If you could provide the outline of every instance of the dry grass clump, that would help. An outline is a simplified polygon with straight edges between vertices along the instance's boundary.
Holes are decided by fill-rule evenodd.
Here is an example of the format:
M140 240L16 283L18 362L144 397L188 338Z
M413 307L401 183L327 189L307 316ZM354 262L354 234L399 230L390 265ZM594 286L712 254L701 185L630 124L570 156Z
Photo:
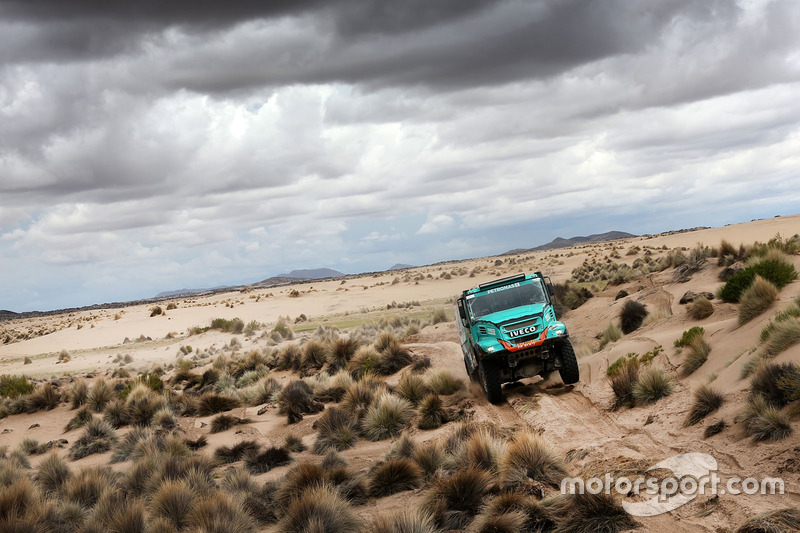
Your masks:
M558 486L567 473L565 464L549 447L542 437L526 431L518 433L510 443L499 464L499 479L502 486L509 489L526 490L536 483L540 483L553 486Z
M763 397L768 404L777 408L781 408L793 401L800 399L800 367L794 363L764 363L758 367L751 379L751 394Z
M587 492L583 494L575 494L568 497L565 511L558 523L556 533L614 533L627 530L634 529L639 525L611 496L602 492L596 495Z
M484 510L482 515L476 520L476 532L537 532L552 531L556 525L552 513L530 496L514 492L504 492L490 501Z
M762 313L772 305L776 299L779 291L777 287L771 282L765 279L760 276L756 275L751 285L741 294L739 312L739 325L743 324L751 320Z
M335 488L343 498L355 504L366 502L367 490L362 480L349 470L338 455L328 455L321 465L304 462L296 465L288 471L284 480L276 494L277 504L280 509L286 509L294 499L298 498L303 492L312 487L316 487L324 484Z
M278 401L279 413L287 415L288 424L292 424L298 422L303 419L303 415L308 414L312 414L323 410L324 406L315 400L311 387L305 382L301 380L296 380L289 383L279 394Z
M711 350L710 346L705 339L702 333L698 335L694 335L688 343L688 353L681 367L681 373L684 375L690 375L702 366L707 360Z
M351 533L360 529L361 521L349 505L340 495L336 489L324 484L310 488L302 493L299 497L291 502L278 526L279 531L289 533L302 532Z
M491 432L484 429L481 429L472 433L466 440L462 441L454 453L457 465L462 468L475 468L492 472L497 473L501 457L505 456L506 448L506 443Z
M88 407L84 407L79 409L75 416L68 422L64 429L64 432L80 428L84 426L94 418L91 412Z
M740 525L735 531L735 533L787 533L800 531L800 510L793 508L782 509L756 515L750 518Z
M432 518L428 515L419 511L405 511L389 516L383 515L379 516L366 526L365 533L438 533L438 530Z
M288 464L292 461L291 456L287 450L281 447L273 447L268 448L263 451L259 451L251 450L244 453L244 462L246 467L250 473L255 475L264 473L274 468Z
M279 353L277 359L277 369L282 371L291 370L298 371L301 367L301 360L303 355L299 347L295 344L287 344Z
M687 427L698 423L706 417L719 409L724 401L724 395L708 384L704 384L694 391L694 400L684 424Z
M92 454L103 453L111 449L117 438L113 427L105 421L99 418L95 418L86 424L84 434L75 441L70 449L69 456L74 460L80 459Z
M777 320L770 329L766 338L765 345L765 353L769 356L774 356L784 351L800 341L800 321L791 319Z
M92 411L99 413L103 411L105 407L115 396L115 394L113 390L105 380L101 378L96 380L88 391L86 403Z
M72 475L70 468L64 460L55 453L50 453L39 465L37 473L34 478L41 490L46 495L54 495L59 493L62 488Z
M299 453L305 451L306 447L301 438L293 434L288 434L285 438L283 447L292 453Z
M375 398L375 392L372 386L368 382L360 381L352 384L345 392L339 405L344 411L359 419L363 418Z
M336 407L331 407L325 411L316 422L316 426L319 432L314 445L314 453L320 454L324 454L331 450L340 451L353 447L358 442L358 419L343 409Z
M154 438L153 430L147 428L134 428L126 434L116 446L111 458L111 463L115 463L127 461L131 459L132 455L140 442Z
M641 372L637 381L633 388L633 396L636 403L640 405L646 405L654 403L660 399L669 395L674 391L674 384L672 378L662 370L657 368L648 368Z
M61 400L61 393L49 382L39 386L31 393L24 397L24 410L28 413L33 413L42 410L50 410L58 406Z
M384 392L367 411L362 421L362 433L367 440L377 441L387 439L399 434L407 425L414 413L412 406L408 401Z
M776 441L787 437L793 432L788 418L783 412L771 405L761 395L756 395L750 398L740 414L740 418L742 422L746 434L752 437L754 441Z
M442 445L437 442L431 442L416 447L411 457L422 470L424 479L429 479L437 476L443 472L449 465L449 458Z
M219 447L215 450L214 455L217 461L223 464L231 463L241 460L246 453L258 453L260 446L255 440L243 440L231 446L224 445Z
M199 498L192 508L187 520L188 526L187 531L209 533L225 533L229 532L244 533L252 533L256 531L255 523L239 501L221 492L217 491L212 494Z
M335 339L331 345L328 360L330 369L335 371L347 368L349 362L354 356L360 345L359 339L353 337L349 337L345 339L341 338Z
M193 438L184 438L184 443L191 451L195 451L205 447L208 443L207 437L205 435L201 435L196 438L192 439Z
M154 518L164 518L177 530L184 529L188 524L189 515L195 502L196 498L193 490L184 481L178 481L168 480L161 484L151 497L149 503L150 516Z
M447 370L441 370L439 371L433 372L428 376L427 383L428 387L433 393L446 396L451 395L465 388L465 384L462 380L455 377Z
M633 407L635 402L633 390L639 378L639 362L635 359L624 359L623 361L611 378L610 382L615 398L613 409L618 409L621 407Z
M307 371L310 369L316 370L320 370L328 360L330 357L330 351L328 346L318 341L312 340L305 345L300 363L301 367Z
M403 373L397 385L394 390L395 394L409 401L412 405L417 406L423 398L429 394L430 390L422 377L409 372Z
M199 416L207 416L222 412L231 410L241 405L241 402L236 398L222 394L210 393L205 393L198 398L196 404L196 411Z
M468 525L478 513L491 486L490 474L485 471L474 469L457 470L452 476L435 479L423 499L421 509L432 517L437 527L445 530L462 529Z
M412 363L412 355L410 351L403 346L399 340L392 338L389 342L383 343L377 348L378 352L378 357L375 363L374 372L380 375L391 375Z
M450 414L444 409L442 400L437 394L429 394L419 403L419 413L418 428L424 430L435 429L450 421Z
M599 349L603 349L607 345L611 343L615 342L620 339L623 335L622 329L618 326L612 322L609 323L605 330L602 332L599 343Z
M34 527L24 527L23 519L27 513L34 511L39 501L39 496L34 485L27 477L21 477L12 484L0 487L0 526L5 531L35 531ZM20 525L19 529L14 528L14 525Z
M645 304L628 299L624 303L619 315L620 321L620 328L624 334L628 334L639 328L644 320L648 313Z
M709 438L722 432L725 428L726 424L722 419L716 422L707 426L704 431L704 438Z
M93 507L98 501L103 493L109 489L113 490L118 488L119 484L120 476L114 472L108 467L91 467L82 470L68 479L64 484L63 493L64 499L80 505L86 509Z
M210 425L210 433L217 433L225 431L237 425L249 424L252 420L248 418L242 418L224 414L220 414L211 420Z
M714 311L714 305L705 297L702 296L687 304L687 312L692 319L699 320L706 318L712 315Z
M281 387L277 380L270 376L263 376L254 384L239 391L240 396L246 405L253 406L259 405L271 402L273 395L279 391Z
M77 409L85 404L88 398L88 383L84 380L80 380L75 382L70 390L69 397L71 404L71 409Z
M372 470L368 484L370 495L377 497L383 497L396 493L417 488L421 485L422 479L422 471L418 465L412 460L405 458L393 458L375 466Z

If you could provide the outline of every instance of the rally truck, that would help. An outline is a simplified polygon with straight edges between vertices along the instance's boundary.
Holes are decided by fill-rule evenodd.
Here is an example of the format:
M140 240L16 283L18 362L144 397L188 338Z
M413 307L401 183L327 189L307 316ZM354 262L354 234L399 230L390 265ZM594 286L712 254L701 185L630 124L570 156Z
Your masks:
M463 292L456 302L456 316L466 369L469 376L479 382L488 400L494 404L503 400L502 384L538 375L545 377L557 369L564 384L573 384L579 381L579 368L566 326L557 319L552 300L554 293L552 282L540 272L532 274L520 274L488 282Z

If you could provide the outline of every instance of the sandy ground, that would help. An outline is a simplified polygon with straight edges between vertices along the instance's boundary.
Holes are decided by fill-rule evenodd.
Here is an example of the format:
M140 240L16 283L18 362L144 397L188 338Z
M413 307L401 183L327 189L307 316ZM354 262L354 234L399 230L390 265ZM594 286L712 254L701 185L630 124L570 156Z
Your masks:
M623 301L614 298L622 288L660 317L598 352L580 357L581 382L574 387L563 387L558 378L525 380L521 385L505 388L506 403L490 406L475 385L447 399L451 409L462 409L471 420L495 422L511 432L527 427L543 434L559 454L574 458L568 465L572 473L603 473L626 463L636 473L678 453L703 452L716 457L722 477L781 476L786 484L786 495L703 496L671 513L639 520L644 531L732 531L741 520L760 512L800 504L799 421L793 420L794 435L780 442L753 444L734 420L747 395L748 381L738 379L741 367L759 343L759 333L772 316L800 294L798 280L784 288L772 309L741 328L737 324L736 306L715 301L715 313L702 321L691 320L678 300L686 290L714 292L721 284L716 277L720 269L713 260L687 283L672 282L672 269L603 290L578 309L563 316L576 346L588 349L609 322L616 319ZM241 318L244 322L257 321L269 331L281 317L288 317L299 338L307 337L318 325L335 325L344 330L370 320L398 315L427 318L433 309L444 308L451 314L453 298L465 288L511 273L540 270L561 282L588 257L603 257L615 247L629 265L637 256L624 255L629 246L693 248L698 242L716 247L723 238L735 245L765 241L779 233L787 237L800 232L800 214L711 229L579 246L573 248L524 254L514 258L482 258L361 277L215 295L206 298L175 298L177 308L151 318L149 305L0 323L0 330L27 331L56 330L52 333L0 346L0 374L24 374L32 378L101 373L109 374L130 356L131 361L123 366L133 372L175 362L182 346L193 346L193 352L217 349L230 343L232 335L213 330L191 336L189 328L208 326L213 318ZM604 370L617 358L631 352L643 353L660 345L664 350L654 363L676 377L676 392L651 406L611 411L612 393ZM253 418L255 423L210 436L207 450L247 437L277 444L289 433L301 436L308 445L313 444L315 414L290 427L274 407L259 416L256 408L242 408L232 413ZM61 432L72 412L66 404L51 411L0 419L0 445L16 446L25 436L44 442L58 438L75 439L81 431ZM431 357L433 369L446 368L467 381L453 321L427 327L410 341L412 352ZM710 418L725 421L730 427L710 439L703 439L703 424L683 429L693 389L715 376L714 385L725 394L726 404ZM676 371L683 358L673 347L673 341L694 324L703 326L712 349L708 361L690 377L680 377ZM356 509L363 517L409 508L421 501L422 489L371 501ZM364 472L390 448L392 442L363 442L342 454L354 468ZM251 337L237 335L241 353L271 345L261 331ZM180 423L191 437L207 433L208 418L183 418ZM453 426L431 431L410 430L418 441L442 438ZM778 355L777 362L800 361L800 344ZM75 461L73 467L107 463L108 453ZM417 301L421 304L404 309L387 309L387 304ZM285 473L286 466L262 475L261 479L277 479ZM69 362L58 362L62 349L70 353ZM317 460L309 451L295 457ZM309 322L292 323L302 313ZM794 256L795 265L800 271L800 257ZM292 289L300 292L300 297L290 297ZM290 375L275 373L284 382ZM44 456L34 456L33 466Z

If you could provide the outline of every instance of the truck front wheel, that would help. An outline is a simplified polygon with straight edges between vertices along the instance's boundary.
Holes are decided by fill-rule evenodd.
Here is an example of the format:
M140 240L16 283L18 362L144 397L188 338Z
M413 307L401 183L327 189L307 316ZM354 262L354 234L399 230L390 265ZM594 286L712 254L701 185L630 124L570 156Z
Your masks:
M559 372L562 379L563 383L568 385L576 383L579 381L579 368L573 348L569 339L562 339L560 347L560 365Z
M503 402L502 384L501 386L499 371L495 362L486 360L479 360L478 367L479 380L482 388L489 402L493 404L497 404Z

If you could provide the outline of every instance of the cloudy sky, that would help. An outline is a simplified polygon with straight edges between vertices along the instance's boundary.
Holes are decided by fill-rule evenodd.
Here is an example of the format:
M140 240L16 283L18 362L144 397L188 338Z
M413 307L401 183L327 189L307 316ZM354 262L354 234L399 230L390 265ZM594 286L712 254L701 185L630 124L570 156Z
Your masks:
M789 0L404 0L142 1L56 0L0 0L0 309L41 310L152 296L162 290L251 282L297 268L329 267L350 273L385 269L397 262L417 264L498 253L576 235L618 230L640 234L703 225L713 226L800 211L800 2Z

